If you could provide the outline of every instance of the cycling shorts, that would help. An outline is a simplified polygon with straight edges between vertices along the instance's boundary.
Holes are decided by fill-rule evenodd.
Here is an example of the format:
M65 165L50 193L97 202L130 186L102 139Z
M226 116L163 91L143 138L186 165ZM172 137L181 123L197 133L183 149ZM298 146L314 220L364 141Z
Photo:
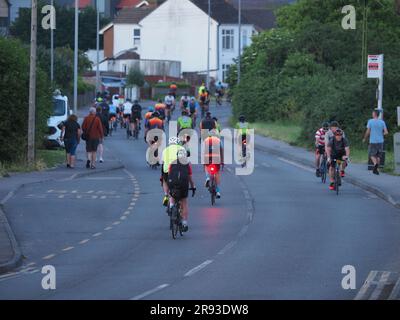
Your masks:
M325 154L325 145L318 145L316 148L316 154L323 155Z

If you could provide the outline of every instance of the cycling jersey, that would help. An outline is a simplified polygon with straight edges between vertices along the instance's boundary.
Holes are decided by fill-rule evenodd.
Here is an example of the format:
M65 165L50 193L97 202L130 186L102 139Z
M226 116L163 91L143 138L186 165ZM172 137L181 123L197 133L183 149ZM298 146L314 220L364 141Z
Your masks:
M141 119L141 117L142 107L140 105L136 104L132 106L131 111L132 116L137 119Z
M238 122L236 125L236 129L240 130L239 131L239 134L242 135L247 135L247 131L249 128L249 123L247 122Z
M197 102L189 102L188 108L189 107L190 114L192 114L196 113L197 109L198 109L198 105Z
M110 105L109 109L109 113L112 114L116 114L117 112L117 107L114 105Z
M164 101L166 106L169 107L173 105L174 103L174 97L170 95L169 95L167 96L166 96Z
M129 115L131 114L132 104L128 102L127 102L123 104L123 114L125 115Z
M211 118L205 118L201 121L200 125L200 129L209 130L216 129L216 122Z
M164 149L162 156L163 166L163 172L168 174L169 166L178 159L178 153L183 151L186 155L186 150L182 146L175 144L173 144Z
M165 108L166 108L165 104L161 103L159 103L155 105L155 111L159 112L161 116L165 116Z
M326 131L322 128L318 129L315 135L315 138L318 146L325 146L325 139Z
M347 139L343 137L342 139L338 141L334 136L328 143L328 147L330 147L332 151L331 152L331 156L333 159L337 159L343 157L345 154L346 156L346 148L350 146L349 145Z
M162 120L158 118L154 117L148 120L148 128L151 129L159 129L163 130L164 128L164 124Z
M181 129L188 129L192 128L192 119L190 117L186 116L180 116L177 121L180 128Z
M221 164L221 141L218 137L212 136L208 137L204 140L204 163L207 164Z
M187 108L189 104L189 98L187 97L182 97L181 100L182 104L184 108Z

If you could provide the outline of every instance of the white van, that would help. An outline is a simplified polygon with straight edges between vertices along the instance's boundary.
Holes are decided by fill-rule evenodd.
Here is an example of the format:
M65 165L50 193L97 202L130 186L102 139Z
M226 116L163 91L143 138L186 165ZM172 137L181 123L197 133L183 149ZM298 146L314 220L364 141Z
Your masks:
M46 138L46 147L64 147L63 143L60 139L61 129L60 131L59 124L67 120L69 116L72 112L69 107L68 100L67 96L61 95L61 91L60 93L58 89L54 94L52 103L53 105L52 114L48 120L48 134Z

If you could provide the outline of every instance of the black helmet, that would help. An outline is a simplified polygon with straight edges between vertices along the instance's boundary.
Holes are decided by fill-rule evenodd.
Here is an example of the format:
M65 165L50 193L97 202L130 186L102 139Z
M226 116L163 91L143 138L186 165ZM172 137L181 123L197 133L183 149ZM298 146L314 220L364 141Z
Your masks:
M246 121L245 120L245 116L244 115L240 115L239 117L239 121L242 122Z
M158 99L158 103L162 103L162 99Z
M152 113L152 117L158 117L156 118L160 117L160 113L157 111L156 111Z
M328 130L329 128L329 123L328 122L324 122L322 123L322 127L324 130Z
M138 104L138 100L134 100L133 104L134 102L134 104Z
M339 127L339 123L337 121L333 121L330 123L330 127Z

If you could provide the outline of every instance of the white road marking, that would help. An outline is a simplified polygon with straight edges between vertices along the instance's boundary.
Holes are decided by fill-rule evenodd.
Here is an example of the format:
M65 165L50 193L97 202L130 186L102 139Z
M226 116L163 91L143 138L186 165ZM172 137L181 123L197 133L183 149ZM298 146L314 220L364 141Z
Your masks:
M284 162L297 167L309 172L314 172L314 170L308 167L297 163L280 157L278 159Z
M51 193L55 191L52 189L51 189L47 191L47 193Z
M90 239L85 239L81 241L80 240L79 244L84 244L90 241Z
M142 294L136 296L130 299L131 300L138 300L143 299L143 298L161 290L169 286L169 284L163 284L151 290L147 291Z
M69 251L75 248L72 246L68 247L65 248L61 250L65 252L67 251Z
M100 199L106 199L106 196L101 196Z
M108 231L112 229L112 227L108 227L104 228L104 231Z
M30 262L32 263L29 263L25 266L30 267L36 265L36 263L34 262Z
M204 268L208 265L212 263L214 261L212 260L206 260L206 261L192 269L187 272L184 276L187 277L191 276Z
M97 237L103 234L100 232L93 234L92 237Z
M125 216L122 216L121 215L120 220L124 220L128 217Z
M53 254L49 254L51 255L48 255L42 258L42 260L48 260L53 258L57 255Z
M64 195L59 195L58 198L61 199L65 197Z
M74 194L78 192L77 190L74 190L70 192L73 194Z
M131 206L127 208L129 209L127 210L132 210L133 208L133 206Z
M10 191L2 200L0 203L2 204L0 205L4 205L8 200L14 196L14 192L12 191Z
M123 177L87 177L89 178L85 178L85 180L122 180L126 178Z
M114 225L118 225L122 222L118 221L113 222L115 223L111 223Z
M237 244L237 241L233 241L229 243L228 243L223 249L218 252L219 255L223 255L224 254L232 248Z
M263 166L267 168L270 168L272 166L265 162L261 164Z
M241 231L239 232L238 236L241 237L246 233L248 229L248 225L244 225L246 226L242 227Z

